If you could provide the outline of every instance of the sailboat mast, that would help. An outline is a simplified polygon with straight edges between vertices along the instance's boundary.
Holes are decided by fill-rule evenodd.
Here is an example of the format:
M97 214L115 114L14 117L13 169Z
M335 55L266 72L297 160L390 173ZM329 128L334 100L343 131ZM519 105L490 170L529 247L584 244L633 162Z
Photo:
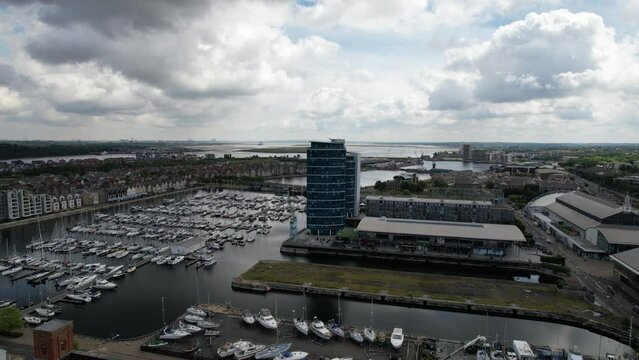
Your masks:
M164 297L161 298L162 310L162 318L163 326L166 325L165 316L164 301Z
M305 288L305 286L303 286L303 319L305 322L307 318L306 305Z
M341 294L338 290L338 322L341 326L342 322L342 320L341 315L342 317L341 310L341 302L340 300Z

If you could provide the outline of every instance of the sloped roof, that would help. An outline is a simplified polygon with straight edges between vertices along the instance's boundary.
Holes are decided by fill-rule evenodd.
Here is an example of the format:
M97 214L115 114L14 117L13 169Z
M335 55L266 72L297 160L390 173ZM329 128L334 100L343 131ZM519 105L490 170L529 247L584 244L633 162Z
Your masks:
M561 196L557 198L558 201L563 202L574 207L590 214L598 218L603 219L622 212L622 207L618 204L577 191L573 191Z
M612 255L610 255L610 259L615 262L631 270L635 273L639 275L639 248L636 248L619 253Z
M551 204L546 207L547 209L563 219L568 222L584 230L588 228L594 227L600 225L600 222L597 221L586 216L563 205L556 202Z
M633 245L639 246L639 226L608 225L603 225L598 227L598 229L605 237L608 242L612 244Z

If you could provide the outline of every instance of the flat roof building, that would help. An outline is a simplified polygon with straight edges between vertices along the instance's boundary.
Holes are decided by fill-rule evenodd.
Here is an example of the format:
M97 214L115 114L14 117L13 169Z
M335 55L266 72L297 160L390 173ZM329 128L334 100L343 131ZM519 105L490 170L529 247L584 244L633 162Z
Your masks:
M519 228L513 225L506 225L434 221L369 217L365 217L360 222L356 230L361 233L376 233L402 235L423 236L427 236L458 239L499 241L510 242L526 242L523 234Z
M454 222L400 219L377 217L364 217L360 222L357 228L360 240L365 246L400 246L410 248L420 247L426 250L483 254L500 256L504 254L504 249L518 243L527 241L519 228L513 225L506 225Z
M435 199L383 196L367 196L365 200L366 206L366 215L374 217L381 217L405 219L448 221L488 223L512 223L514 218L514 208L503 205L496 205L489 201L458 200L444 199Z
M40 360L57 360L67 357L73 349L73 323L69 321L57 319L53 319L37 327L33 331L34 358Z

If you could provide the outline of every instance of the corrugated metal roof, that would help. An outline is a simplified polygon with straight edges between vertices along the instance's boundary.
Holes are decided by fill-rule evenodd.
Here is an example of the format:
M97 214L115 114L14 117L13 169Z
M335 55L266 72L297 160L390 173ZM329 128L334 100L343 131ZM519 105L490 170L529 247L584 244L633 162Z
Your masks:
M547 206L546 209L550 211L563 219L568 222L584 230L588 228L594 227L600 225L600 222L590 218L567 207L559 203L555 202Z
M561 201L596 217L602 219L622 212L622 207L619 205L612 202L595 197L589 195L581 192L573 191L575 192L570 192L557 198L558 201Z
M635 248L630 250L615 254L610 256L611 260L625 267L631 269L635 273L639 275L639 248Z
M635 245L639 246L639 227L637 226L608 225L603 225L598 227L598 229L605 237L609 244L614 244L631 245Z
M430 236L448 238L455 238L481 240L490 240L520 242L525 242L525 238L520 229L513 225L506 225L474 223L435 221L400 219L392 219L373 217L365 217L360 222L357 228L358 232L367 232Z

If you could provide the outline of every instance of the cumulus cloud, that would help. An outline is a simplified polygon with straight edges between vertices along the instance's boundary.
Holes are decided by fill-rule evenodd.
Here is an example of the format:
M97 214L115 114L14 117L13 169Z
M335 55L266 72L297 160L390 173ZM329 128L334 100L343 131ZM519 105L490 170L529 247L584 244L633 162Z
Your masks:
M116 0L98 3L79 0L0 0L0 132L10 137L22 137L24 133L73 137L88 134L117 138L138 134L142 137L184 137L231 139L336 136L362 140L483 140L549 140L538 130L547 126L571 141L577 131L583 138L614 139L620 136L600 130L604 124L629 137L637 123L636 110L639 106L639 37L634 29L623 26L636 20L599 15L583 3L577 7L581 12L548 9L571 7L570 0L519 1L457 0L430 0L367 1L321 0L305 2L260 1L162 0L147 2Z
M9 88L0 86L0 112L5 114L10 113L15 113L19 111L23 106L24 102L18 94L10 90Z
M303 100L301 112L307 118L318 119L344 115L346 109L351 105L355 103L355 99L342 88L338 88L322 87L313 92L310 96Z
M572 13L566 10L559 10L541 14L531 13L522 20L503 26L496 30L489 41L480 45L467 48L457 49L449 52L449 69L476 71L481 75L476 84L475 94L481 100L497 102L524 101L536 98L565 96L576 91L585 89L596 84L607 52L615 47L614 32L605 26L601 17L591 13Z

